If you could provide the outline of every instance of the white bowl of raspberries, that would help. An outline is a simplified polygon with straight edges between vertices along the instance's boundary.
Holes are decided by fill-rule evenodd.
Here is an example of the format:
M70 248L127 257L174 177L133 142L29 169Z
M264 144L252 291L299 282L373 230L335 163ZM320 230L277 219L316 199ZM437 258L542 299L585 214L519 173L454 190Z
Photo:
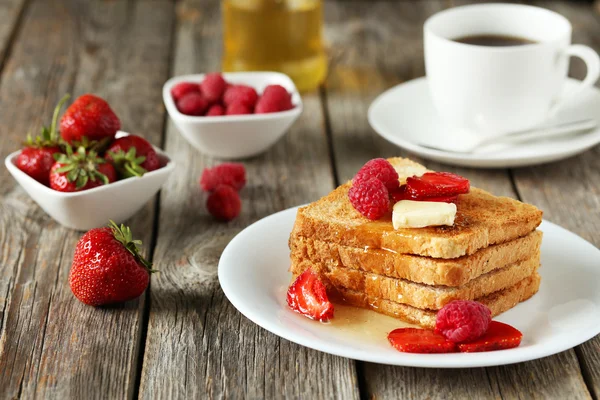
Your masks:
M55 110L50 127L44 127L38 137L27 139L23 148L7 156L4 162L10 173L30 196L44 211L61 224L72 229L87 230L105 225L110 220L121 222L129 218L145 205L152 196L156 194L176 166L165 153L140 136L120 132L120 120L106 101L94 95L86 94L76 99L67 109L59 122L60 109L69 96L64 97Z
M163 99L169 115L183 136L197 149L214 157L229 159L236 159L249 157L262 153L282 137L302 112L302 100L293 82L287 75L275 72L241 72L237 73L214 73L179 76L168 80L163 87Z

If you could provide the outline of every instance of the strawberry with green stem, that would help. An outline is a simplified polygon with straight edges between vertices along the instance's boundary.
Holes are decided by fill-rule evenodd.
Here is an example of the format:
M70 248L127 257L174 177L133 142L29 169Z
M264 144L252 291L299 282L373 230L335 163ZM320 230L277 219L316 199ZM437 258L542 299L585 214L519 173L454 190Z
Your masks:
M69 278L70 288L77 299L86 304L96 306L127 301L139 297L146 289L149 283L150 274L157 271L152 269L152 264L141 256L140 251L141 241L134 240L130 228L122 224L118 226L114 221L110 221L108 227L92 229L83 235L76 246Z
M160 166L160 160L154 148L148 141L141 137L136 135L128 135L115 140L107 150L105 158L112 163L121 179L136 176L141 176L145 173L158 169Z
M96 152L92 150L86 152L85 148L79 147L76 152L73 152L71 145L66 145L66 154L55 154L55 162L50 171L50 187L55 190L63 192L75 192L89 189L116 181L117 177L116 172L113 166L102 158L98 156Z
M53 113L52 121L50 127L42 127L40 135L33 138L29 134L21 153L17 156L16 164L18 168L37 181L45 185L49 185L49 178L50 170L54 163L54 155L61 152L61 141L57 127L58 115L64 103L71 97L67 94L60 100Z

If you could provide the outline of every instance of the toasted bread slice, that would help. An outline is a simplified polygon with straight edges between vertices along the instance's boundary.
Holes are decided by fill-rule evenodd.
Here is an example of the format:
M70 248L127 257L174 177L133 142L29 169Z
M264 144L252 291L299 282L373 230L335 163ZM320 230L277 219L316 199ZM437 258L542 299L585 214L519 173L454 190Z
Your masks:
M370 297L363 293L344 289L332 293L331 298L334 301L341 301L347 304L359 307L366 308L394 317L399 318L407 322L419 325L425 328L434 329L436 318L436 311L425 310L387 300ZM477 299L476 300L490 308L492 316L492 318L516 306L517 304L530 298L538 291L541 279L537 272L514 285L505 289Z
M543 232L536 230L523 237L482 249L471 255L453 259L438 259L420 256L394 253L386 250L356 248L294 235L290 237L291 258L300 260L309 259L316 263L325 264L332 267L343 267L360 270L374 274L398 278L431 285L460 286L481 275L489 272L497 268L501 268L529 258L539 252Z
M339 289L345 289L365 293L368 297L378 298L404 304L423 309L439 310L445 305L454 300L474 300L513 285L531 275L540 266L540 252L527 259L484 274L470 281L464 285L456 287L426 285L405 280L364 272L359 270L333 266L304 259L296 259L292 256L292 264L289 271L298 275L308 268L312 268L316 272L333 286Z
M367 294L347 289L333 287L329 282L325 282L330 300L337 302L342 302L349 305L369 309L389 316L398 318L406 322L422 326L423 328L434 329L436 318L436 311L426 310L395 302L378 298L368 296ZM536 271L532 275L520 281L514 285L486 296L475 299L491 309L492 318L512 308L518 304L532 297L539 289L541 278Z
M394 229L391 222L391 213L376 221L368 220L353 208L348 199L348 192L352 182L347 182L319 200L299 209L292 234L347 246L362 248L388 249L397 253L407 253L439 258L455 258L471 254L490 245L509 241L526 235L532 231L541 223L542 212L534 206L504 197L498 197L480 189L472 188L469 194L460 195L457 204L458 210L453 226L446 226L419 228ZM398 158L388 159L397 167L404 165L417 166L413 161Z

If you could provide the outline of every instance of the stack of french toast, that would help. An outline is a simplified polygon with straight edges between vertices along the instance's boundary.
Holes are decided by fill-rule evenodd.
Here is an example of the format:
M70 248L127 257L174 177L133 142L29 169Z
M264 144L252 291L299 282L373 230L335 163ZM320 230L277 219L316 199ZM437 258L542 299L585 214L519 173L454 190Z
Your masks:
M299 209L289 241L291 252L291 271L295 278L309 267L318 274L332 300L370 309L430 329L435 326L437 311L453 300L475 300L489 307L494 317L532 296L538 291L540 283L539 268L542 233L536 229L542 220L542 212L534 206L509 198L495 196L483 190L471 187L469 192L458 197L453 225L394 229L391 212L376 220L367 219L353 207L347 196L353 182L348 182L314 203ZM400 179L427 171L424 166L402 158L390 158L390 162L398 173Z

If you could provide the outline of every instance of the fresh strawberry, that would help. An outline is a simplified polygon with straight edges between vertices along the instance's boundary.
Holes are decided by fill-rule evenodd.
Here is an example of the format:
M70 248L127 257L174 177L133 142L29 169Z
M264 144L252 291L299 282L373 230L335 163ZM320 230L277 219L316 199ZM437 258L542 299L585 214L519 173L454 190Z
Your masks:
M54 111L52 121L50 127L43 127L40 134L33 140L29 134L25 146L17 157L16 164L18 168L39 182L47 186L49 185L49 178L50 170L54 163L54 155L61 152L57 127L58 115L63 105L68 99L70 95L65 95L59 102Z
M55 190L63 192L72 192L85 190L110 183L116 181L117 177L116 172L113 166L97 155L95 151L91 150L87 152L83 147L79 147L74 154L70 145L66 147L67 154L55 154L56 161L52 167L49 175L50 187Z
M60 122L60 130L62 138L69 143L75 142L80 143L86 138L90 141L99 141L106 138L113 139L121 126L119 119L106 101L101 98L91 94L86 94L77 98L67 109Z
M434 202L438 202L455 203L458 199L458 195L454 195L435 197L419 197L414 195L408 191L406 185L402 185L397 189L390 192L390 196L394 203L403 200L425 201Z
M185 95L189 93L200 93L200 87L197 83L187 82L180 82L172 87L171 91L172 99L176 102Z
M203 80L200 84L202 94L211 105L220 101L226 88L227 83L226 82L220 73L210 73L206 74Z
M409 193L418 198L427 198L447 196L451 196L468 193L470 188L469 180L459 175L447 172L428 172L419 177L414 176L407 178L406 186Z
M112 163L118 173L119 177L122 179L134 176L141 176L145 173L158 169L160 166L160 161L157 153L150 143L142 137L135 135L128 135L115 140L107 150L105 158Z
M77 299L88 305L97 306L114 303L118 303L134 299L140 296L149 285L149 274L153 272L151 263L145 260L140 254L139 246L141 241L133 239L130 229L124 225L118 226L111 220L108 227L92 229L83 235L77 244L75 250L69 278L70 288Z
M472 342L460 344L458 345L460 352L481 352L507 349L517 347L520 345L523 336L521 332L512 326L496 321L491 321L485 334Z
M388 339L392 346L401 352L416 353L445 353L456 352L456 344L448 340L443 336L430 330L415 328L400 328L394 330L388 334Z
M290 286L287 293L287 304L291 309L308 317L320 321L327 321L333 317L334 313L334 305L329 301L324 284L320 281L317 274L309 268L304 271Z

